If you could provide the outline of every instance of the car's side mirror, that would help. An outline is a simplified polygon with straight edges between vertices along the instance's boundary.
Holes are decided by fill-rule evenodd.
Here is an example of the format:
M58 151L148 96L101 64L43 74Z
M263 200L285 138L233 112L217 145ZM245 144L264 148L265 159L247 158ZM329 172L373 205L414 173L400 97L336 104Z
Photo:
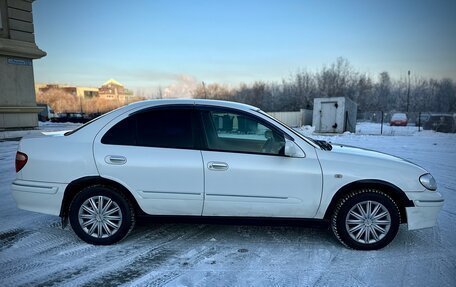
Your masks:
M297 144L293 141L286 139L285 140L285 150L284 152L285 156L297 158L304 158L305 156L305 154Z

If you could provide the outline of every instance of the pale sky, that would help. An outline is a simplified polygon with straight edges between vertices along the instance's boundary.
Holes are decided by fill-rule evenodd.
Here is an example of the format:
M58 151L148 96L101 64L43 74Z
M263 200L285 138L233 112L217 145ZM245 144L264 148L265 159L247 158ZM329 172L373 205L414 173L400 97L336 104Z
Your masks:
M39 47L49 54L44 58L34 61L36 82L52 82L82 85L99 86L109 78L114 78L131 89L164 87L184 81L215 82L236 85L241 82L249 83L258 80L278 82L299 70L315 71L341 57L348 59L356 71L369 74L376 78L379 72L388 71L395 78L405 75L408 69L415 75L438 78L449 77L456 80L456 1L449 0L365 1L234 1L140 1L38 0L33 3L36 40Z

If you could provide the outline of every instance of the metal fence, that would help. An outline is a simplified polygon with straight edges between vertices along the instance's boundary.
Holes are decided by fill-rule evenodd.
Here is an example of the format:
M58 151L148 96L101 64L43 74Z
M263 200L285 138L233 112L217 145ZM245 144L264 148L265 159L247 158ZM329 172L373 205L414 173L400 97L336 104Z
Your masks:
M456 132L456 114L449 114L425 112L406 112L406 123L402 124L400 120L395 121L394 114L403 113L392 111L387 112L381 111L369 111L367 112L358 112L357 119L357 133L366 134L404 135L411 134L425 130L433 130L437 132L453 133Z
M456 133L456 114L445 114L441 113L421 112L371 111L357 112L356 129L356 134L384 135L410 135L425 130L433 130L437 132ZM270 115L292 127L298 127L306 125L315 125L312 121L312 110L305 110L303 109L299 111L285 112L269 112ZM399 113L406 114L406 123L402 125L401 123L392 121L393 115Z

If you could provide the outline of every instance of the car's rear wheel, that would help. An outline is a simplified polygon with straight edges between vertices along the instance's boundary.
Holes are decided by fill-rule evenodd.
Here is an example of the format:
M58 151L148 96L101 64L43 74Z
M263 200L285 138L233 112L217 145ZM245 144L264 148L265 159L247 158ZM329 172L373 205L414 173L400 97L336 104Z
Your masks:
M135 215L133 207L127 198L117 191L109 187L100 185L94 185L86 188L80 191L75 197L70 205L69 216L70 223L75 233L83 240L88 243L98 245L107 245L115 243L123 239L133 228L135 224Z
M343 197L338 203L334 211L331 223L332 229L334 234L339 241L348 247L360 250L374 250L383 248L391 242L397 234L400 223L400 214L398 206L390 196L378 190L372 189L366 189L352 192Z

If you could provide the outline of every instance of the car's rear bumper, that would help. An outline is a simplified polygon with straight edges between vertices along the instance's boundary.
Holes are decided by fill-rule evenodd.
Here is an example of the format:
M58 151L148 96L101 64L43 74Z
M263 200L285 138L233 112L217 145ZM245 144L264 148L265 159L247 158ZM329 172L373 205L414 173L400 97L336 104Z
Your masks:
M439 193L435 193L435 198L431 199L421 200L413 200L414 206L412 207L406 207L408 230L412 230L432 227L436 225L437 218L440 211L444 203L444 200Z
M407 122L390 122L390 126L407 126Z
M18 208L31 211L54 215L59 215L66 184L53 183L22 180L15 180L11 186L13 198L15 199Z

